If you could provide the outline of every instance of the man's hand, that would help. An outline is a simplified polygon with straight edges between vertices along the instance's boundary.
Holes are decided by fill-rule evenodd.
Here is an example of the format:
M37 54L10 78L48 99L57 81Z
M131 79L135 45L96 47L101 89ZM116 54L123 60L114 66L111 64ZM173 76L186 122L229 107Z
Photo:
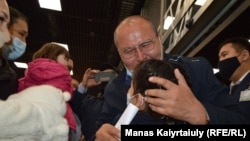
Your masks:
M85 88L89 89L88 88L99 85L100 84L102 83L100 82L96 82L95 79L95 75L100 72L100 70L96 70L94 69L88 68L85 72L82 79L82 84Z
M183 76L179 71L178 69L175 69L175 75L178 81L178 85L168 80L162 78L156 77L150 77L149 80L151 82L160 85L166 89L151 89L146 91L146 96L145 101L148 102L151 109L156 112L179 120L185 121L191 124L207 124L207 114L205 109L201 103L196 98L191 90L187 84Z
M120 139L120 131L112 125L110 124L103 124L96 133L96 137L95 141L119 141Z

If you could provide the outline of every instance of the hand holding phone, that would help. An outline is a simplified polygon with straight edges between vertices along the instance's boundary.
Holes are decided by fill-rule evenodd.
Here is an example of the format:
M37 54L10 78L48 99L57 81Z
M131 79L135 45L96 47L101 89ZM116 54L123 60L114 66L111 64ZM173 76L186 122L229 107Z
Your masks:
M98 73L95 75L95 81L98 82L107 82L114 78L116 74L115 73L114 71L110 71L104 72L106 71L102 71Z

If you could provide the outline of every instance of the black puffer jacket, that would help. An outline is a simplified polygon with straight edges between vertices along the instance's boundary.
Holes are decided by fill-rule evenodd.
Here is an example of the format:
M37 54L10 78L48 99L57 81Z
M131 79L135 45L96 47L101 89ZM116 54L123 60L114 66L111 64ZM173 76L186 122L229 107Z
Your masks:
M9 61L4 60L0 60L1 64L0 62L0 99L4 100L8 98L8 96L12 94L17 92L18 85L18 81L16 72L11 68L8 62Z

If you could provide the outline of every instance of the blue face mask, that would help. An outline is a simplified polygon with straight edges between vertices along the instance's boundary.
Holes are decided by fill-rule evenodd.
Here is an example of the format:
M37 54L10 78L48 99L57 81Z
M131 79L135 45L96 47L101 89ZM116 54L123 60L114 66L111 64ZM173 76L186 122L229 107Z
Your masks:
M7 45L3 46L2 51L2 55L5 59L10 60L15 60L17 59L24 54L26 47L26 43L20 40L19 38L15 37L14 37L11 45Z

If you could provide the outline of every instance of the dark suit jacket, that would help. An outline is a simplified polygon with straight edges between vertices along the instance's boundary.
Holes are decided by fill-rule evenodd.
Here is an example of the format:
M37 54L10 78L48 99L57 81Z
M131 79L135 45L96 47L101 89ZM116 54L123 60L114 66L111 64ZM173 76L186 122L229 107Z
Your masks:
M191 88L197 99L200 100L206 109L210 119L210 124L242 124L246 123L246 119L240 113L236 112L238 109L236 100L229 96L229 91L228 87L218 80L213 73L212 68L208 61L203 58L199 57L195 58L187 58L178 56L174 56L166 55L165 58L169 60L174 61L183 65L189 77L189 81L191 85ZM108 123L115 124L119 117L122 113L126 107L126 97L129 86L125 82L126 72L127 71L123 70L118 77L113 80L106 88L104 94L105 100L102 111L101 115L97 123L97 127L99 127L104 123ZM164 121L151 119L142 113L139 112L133 120L131 124L164 124Z
M17 75L13 68L10 67L9 62L5 60L1 60L0 71L0 99L5 100L12 94L16 93L17 91L18 86L18 82Z
M81 123L81 130L85 140L86 141L92 140L92 138L95 134L96 130L96 121L100 115L104 101L103 92L108 82L103 82L99 85L88 89L86 93L83 94L77 91L76 89L74 92L74 97L73 95L71 102L70 100L70 104L73 110L79 118Z
M250 101L239 101L240 100L240 98L241 92L249 88L250 86L250 73L248 73L238 86L237 86L235 90L231 95L233 97L239 102L239 106L242 113L246 116L249 121L250 119L250 111L249 113L250 105ZM250 89L248 92L250 93Z

